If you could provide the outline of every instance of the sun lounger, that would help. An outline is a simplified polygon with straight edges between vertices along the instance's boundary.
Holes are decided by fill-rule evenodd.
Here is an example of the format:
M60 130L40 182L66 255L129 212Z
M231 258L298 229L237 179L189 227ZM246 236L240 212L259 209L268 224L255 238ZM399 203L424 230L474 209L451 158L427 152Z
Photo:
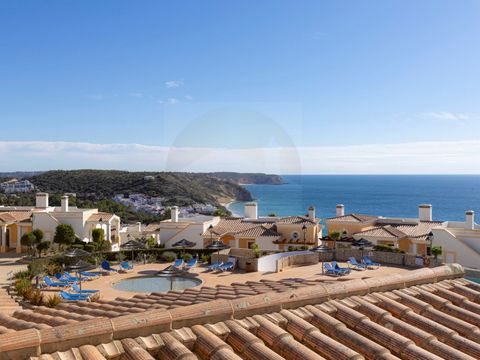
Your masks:
M366 268L374 267L378 268L382 265L380 263L374 262L367 256L364 256L363 259L363 263L368 267Z
M93 279L98 277L102 275L102 273L100 272L90 272L84 271L86 272L80 272L83 278L84 277Z
M189 260L185 265L186 269L190 269L196 266L197 264L197 260L198 262L197 258L193 258Z
M221 262L215 262L208 266L208 269L211 270L217 270L225 263Z
M70 273L66 272L65 271L63 277L65 278L67 282L76 282L81 281L80 277L74 276L73 277ZM87 279L82 279L82 280L86 280Z
M356 270L363 271L367 269L367 266L364 264L358 263L355 257L350 257L348 261L349 265L352 269Z
M342 275L346 275L350 273L352 271L348 268L340 267L336 261L334 261L333 260L332 265L335 269L337 271Z
M338 276L342 275L344 274L340 274L340 272L336 270L332 264L328 263L324 263L324 268L325 272L327 275Z
M82 301L88 300L90 299L90 295L82 294L73 294L63 291L62 290L59 294L61 298L62 298L68 301Z
M77 284L78 283L74 283L72 286L72 290L76 293L81 294L94 294L99 292L99 290L86 290L82 289L82 291Z
M224 271L229 271L233 270L234 266L234 263L232 262L226 262L225 264L219 267L219 270Z
M184 260L182 259L176 259L173 265L174 267L179 268L183 266L184 264Z
M111 272L118 272L118 270L111 267L110 266L109 262L105 260L101 264L101 268L104 270Z
M44 276L43 280L47 287L67 287L71 285L65 282L55 282L48 276Z
M133 266L128 262L126 261L124 261L120 263L120 270L129 271L127 270L132 270L133 268Z

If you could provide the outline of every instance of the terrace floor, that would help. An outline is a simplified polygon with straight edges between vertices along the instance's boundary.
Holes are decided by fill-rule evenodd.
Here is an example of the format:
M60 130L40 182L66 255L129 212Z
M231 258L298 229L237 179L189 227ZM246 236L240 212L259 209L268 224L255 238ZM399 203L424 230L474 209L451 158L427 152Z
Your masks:
M219 285L227 286L233 283L244 283L248 281L276 281L285 279L298 278L306 280L324 280L328 282L340 280L341 281L355 279L378 277L396 274L401 274L412 270L407 268L388 266L382 266L378 269L362 271L352 271L350 275L339 277L333 277L322 274L322 266L321 263L318 264L291 268L278 273L261 273L259 272L247 273L237 270L233 272L212 272L203 266L198 266L188 272L195 274L197 278L204 282L195 288L206 287L215 287ZM101 277L95 280L83 282L83 289L96 289L101 291L101 300L113 300L118 297L129 298L140 293L127 291L121 291L112 287L112 284L124 279L140 276L144 276L153 275L171 264L135 264L134 269L126 273L113 273ZM347 263L338 263L342 266L347 266ZM50 294L56 290L47 291L44 292Z

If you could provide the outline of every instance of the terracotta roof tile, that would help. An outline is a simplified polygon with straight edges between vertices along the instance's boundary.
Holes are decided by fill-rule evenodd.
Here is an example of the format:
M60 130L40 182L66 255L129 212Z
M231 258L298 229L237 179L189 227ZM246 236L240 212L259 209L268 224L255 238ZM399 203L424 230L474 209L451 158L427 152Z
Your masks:
M95 214L92 214L87 220L87 221L94 222L99 222L100 220L105 222L110 220L114 215L114 214L103 212L99 212Z

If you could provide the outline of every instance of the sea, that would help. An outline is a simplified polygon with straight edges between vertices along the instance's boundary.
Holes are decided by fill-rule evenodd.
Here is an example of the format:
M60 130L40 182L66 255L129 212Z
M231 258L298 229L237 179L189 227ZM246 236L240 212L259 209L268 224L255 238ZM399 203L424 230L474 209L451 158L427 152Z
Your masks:
M273 214L277 216L300 215L307 215L310 204L316 207L316 216L322 219L335 216L336 204L345 204L345 213L354 213L394 217L418 218L418 204L433 204L433 220L444 220L461 221L465 219L465 210L475 210L480 221L480 175L283 175L285 184L279 185L243 185L253 196L258 204L259 217ZM236 216L244 216L244 202L232 202L227 208Z

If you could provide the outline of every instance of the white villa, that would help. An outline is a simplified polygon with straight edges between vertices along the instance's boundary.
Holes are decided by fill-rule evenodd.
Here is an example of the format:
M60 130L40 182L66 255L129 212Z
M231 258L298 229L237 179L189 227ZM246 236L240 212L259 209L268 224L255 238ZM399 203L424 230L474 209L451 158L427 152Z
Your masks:
M45 240L52 242L57 225L62 224L70 224L73 228L77 237L84 241L91 241L92 230L96 228L103 228L107 238L112 244L112 249L118 249L119 243L120 218L114 214L99 212L98 209L85 209L69 206L69 200L67 195L63 196L59 207L49 205L49 195L46 193L36 193L36 206L0 206L0 252L4 252L15 250L18 254L23 251L20 241L22 235L35 229L41 229L45 234Z
M8 194L17 193L25 193L34 191L35 187L34 186L31 182L27 180L23 180L11 179L0 184L0 190Z

